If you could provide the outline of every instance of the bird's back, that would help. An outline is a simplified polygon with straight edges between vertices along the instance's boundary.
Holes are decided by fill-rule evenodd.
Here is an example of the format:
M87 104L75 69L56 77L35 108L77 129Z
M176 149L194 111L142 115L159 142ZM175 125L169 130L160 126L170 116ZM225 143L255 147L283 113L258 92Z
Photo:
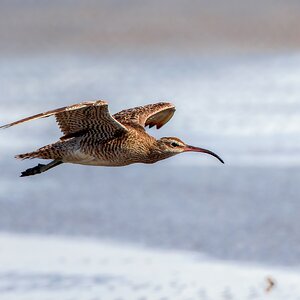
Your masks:
M152 145L156 143L156 139L149 135L148 135L142 127L131 124L122 124L127 128L127 132L108 140L102 140L97 137L97 133L89 132L81 138L79 142L80 146L80 155L87 155L88 157L92 157L95 159L90 164L110 166L122 166L137 162L144 162L147 158Z

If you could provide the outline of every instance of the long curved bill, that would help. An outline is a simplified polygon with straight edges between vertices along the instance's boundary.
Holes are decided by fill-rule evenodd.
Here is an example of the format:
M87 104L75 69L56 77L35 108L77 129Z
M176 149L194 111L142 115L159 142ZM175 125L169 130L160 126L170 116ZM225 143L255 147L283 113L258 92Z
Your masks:
M197 147L192 146L190 145L186 145L186 147L184 151L187 152L189 151L194 152L200 152L208 154L213 156L219 160L220 162L224 164L224 162L218 155L213 152L209 150Z

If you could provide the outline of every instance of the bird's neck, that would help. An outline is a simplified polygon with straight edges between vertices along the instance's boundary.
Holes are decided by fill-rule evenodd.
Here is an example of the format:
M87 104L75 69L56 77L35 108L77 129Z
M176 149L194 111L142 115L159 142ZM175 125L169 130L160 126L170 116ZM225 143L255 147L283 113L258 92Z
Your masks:
M156 140L153 144L150 150L149 154L149 158L151 162L156 162L170 157L173 156L172 153L166 151L164 147L163 143L162 143L158 140Z

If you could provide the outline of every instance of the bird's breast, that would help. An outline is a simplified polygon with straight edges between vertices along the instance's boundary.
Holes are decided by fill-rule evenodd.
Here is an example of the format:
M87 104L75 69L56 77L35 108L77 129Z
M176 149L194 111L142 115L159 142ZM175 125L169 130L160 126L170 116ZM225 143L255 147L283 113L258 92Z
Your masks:
M73 152L71 156L66 157L63 161L66 162L70 163L86 165L101 166L121 166L120 162L118 160L114 159L110 159L108 158L104 155L95 154L95 155L87 153L81 150L77 150Z
M128 135L104 142L96 142L94 139L92 144L89 139L82 139L78 148L74 150L70 156L65 158L64 161L79 164L101 166L123 166L138 162L142 163L146 162L149 155L149 142L147 138L141 138L137 131L131 131Z

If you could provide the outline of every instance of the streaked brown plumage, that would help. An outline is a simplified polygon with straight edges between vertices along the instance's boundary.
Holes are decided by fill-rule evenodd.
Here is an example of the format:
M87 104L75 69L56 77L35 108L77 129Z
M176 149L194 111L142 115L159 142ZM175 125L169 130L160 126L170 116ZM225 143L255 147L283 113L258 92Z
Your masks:
M186 151L204 152L214 156L223 162L216 154L208 150L187 145L177 138L173 137L165 137L158 140L146 133L144 128L147 126L151 127L156 126L158 129L171 119L175 111L174 104L162 102L123 110L111 116L108 110L108 105L106 101L95 101L85 102L49 111L39 114L5 125L0 128L7 128L25 122L54 115L61 131L64 135L56 142L43 147L33 152L17 155L16 158L24 159L31 158L52 159L53 161L46 165L39 165L22 172L22 177L38 174L48 170L62 163L71 163L87 165L104 166L123 166L135 163L154 163L158 161Z

